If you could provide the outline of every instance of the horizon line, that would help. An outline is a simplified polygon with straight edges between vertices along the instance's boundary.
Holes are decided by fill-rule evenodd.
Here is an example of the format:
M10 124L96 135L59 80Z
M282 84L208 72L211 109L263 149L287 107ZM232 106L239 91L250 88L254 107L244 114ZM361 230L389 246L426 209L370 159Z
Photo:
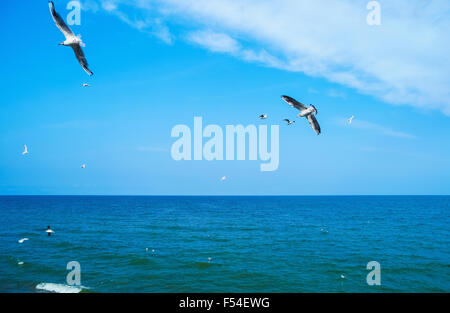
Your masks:
M450 194L344 194L338 195L340 194L332 195L334 194L314 195L247 195L200 195L202 194L194 195L178 195L174 194L160 195L122 194L115 195L101 194L84 195L82 194L63 194L59 195L45 194L0 194L0 197L403 197L407 196L414 197L414 196L419 197L431 196L442 197L449 197Z

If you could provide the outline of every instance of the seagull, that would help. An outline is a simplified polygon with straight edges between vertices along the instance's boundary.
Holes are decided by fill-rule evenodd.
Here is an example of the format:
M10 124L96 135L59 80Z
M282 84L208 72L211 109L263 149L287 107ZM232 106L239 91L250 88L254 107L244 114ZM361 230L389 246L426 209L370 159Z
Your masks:
M86 167L85 163L84 165L83 163L81 166L82 169L85 169Z
M25 241L30 240L27 238L23 238L17 241L21 244Z
M296 122L294 121L290 121L289 119L285 119L282 121L286 121L288 126Z
M340 279L345 279L345 277L342 273L340 277L342 278Z
M24 155L29 154L29 153L27 149L27 145L25 143L24 148L24 152L23 150L22 155Z
M54 234L54 231L50 229L50 226L49 226L48 226L46 231L49 237L53 232Z
M291 106L299 110L300 112L297 117L305 117L307 118L310 125L316 133L318 136L321 132L321 129L315 117L316 114L317 116L317 109L312 105L311 104L308 108L304 105L296 100L288 96L282 96L282 99L288 103Z
M227 178L228 177L225 176L221 177L221 181L225 181Z
M87 83L83 83L82 86L85 87L89 87L91 86Z
M208 257L208 263L210 263L212 259L211 257Z
M348 124L352 124L353 118L354 120L354 115L352 115L348 120Z
M82 49L81 47L85 47L85 45L81 39L81 35L75 36L71 29L67 26L61 16L56 12L53 1L49 1L49 8L53 19L56 25L59 29L64 35L66 40L60 43L59 45L67 46L71 46L74 51L76 57L81 66L84 70L90 77L94 73L88 68L88 64Z
M265 114L263 114L258 117L261 119L267 119L268 116Z
M23 261L19 261L18 264L19 265L23 265L25 263Z

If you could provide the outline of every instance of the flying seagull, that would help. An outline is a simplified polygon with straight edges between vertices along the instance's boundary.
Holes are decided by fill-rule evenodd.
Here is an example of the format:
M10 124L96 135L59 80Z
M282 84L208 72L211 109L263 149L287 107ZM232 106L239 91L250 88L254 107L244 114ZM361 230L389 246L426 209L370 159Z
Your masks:
M288 103L291 106L299 110L300 112L297 117L306 117L309 122L309 123L313 129L316 133L318 136L321 132L321 129L319 124L314 116L318 113L317 112L316 108L312 105L311 104L308 108L303 104L292 98L288 96L282 96L282 99Z
M22 155L24 155L29 154L29 153L27 149L27 145L25 143L24 148L24 152L23 150Z
M59 45L68 46L72 47L76 57L81 66L84 70L90 77L94 73L88 68L88 64L82 49L85 45L81 39L81 35L75 36L71 29L67 26L61 16L56 12L53 1L49 1L49 6L52 17L56 25L59 29L65 36L66 40L60 43Z
M85 87L89 87L91 86L87 83L83 83L82 86Z
M86 167L85 163L84 165L83 163L81 166L82 169L85 169Z
M285 119L282 121L286 121L288 126L296 122L294 121L290 121L289 119Z
M225 181L227 178L228 177L225 176L221 177L221 181Z
M25 241L30 240L27 238L23 238L17 241L21 244Z
M354 115L352 115L348 120L348 124L351 124L354 118Z
M268 116L265 114L263 114L258 117L261 119L267 119Z

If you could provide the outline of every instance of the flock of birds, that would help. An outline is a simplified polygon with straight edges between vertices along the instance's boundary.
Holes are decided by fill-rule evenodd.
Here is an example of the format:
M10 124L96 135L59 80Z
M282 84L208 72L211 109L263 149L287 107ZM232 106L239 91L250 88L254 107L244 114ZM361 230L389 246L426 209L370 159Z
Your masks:
M292 107L300 111L297 117L305 117L308 121L310 125L317 135L321 134L321 129L319 124L316 118L318 112L314 105L311 104L309 107L305 106L304 104L289 96L284 95L280 97ZM284 119L288 126L296 122L295 120L286 119ZM268 118L268 114L263 114L258 117L264 120ZM353 115L347 120L348 124L351 124L355 116Z
M316 133L318 135L322 132L319 124L315 116L317 113L317 109L311 104L310 107L306 107L305 105L291 97L283 95L281 98L286 102L292 107L300 111L300 113L296 116L301 117L305 117L308 121L310 125ZM284 119L288 126L294 124L295 120L286 119ZM263 120L268 118L268 114L262 114L258 117Z
M75 35L56 11L53 1L49 1L49 7L51 15L58 29L63 33L65 40L58 45L69 46L73 49L75 56L82 68L90 77L94 74L90 69L86 58L82 49L85 45L81 39L81 35ZM310 125L317 135L321 134L321 129L316 117L318 112L314 105L312 104L308 107L291 97L283 95L281 98L292 107L300 111L297 117L305 117L308 121ZM29 154L27 145L25 143L22 155L26 155ZM54 232L49 225L45 232L50 236ZM296 120L284 119L288 126L293 124ZM263 120L268 118L268 114L262 114L258 117ZM17 241L21 244L30 239L28 238L23 238ZM353 115L347 120L348 124L352 123L354 117ZM83 82L82 87L91 87L91 85ZM222 181L226 181L227 177L225 175L219 179ZM86 164L82 164L80 168L84 169L86 168ZM212 258L208 257L208 262L211 262ZM345 279L345 275L341 275L341 279ZM23 264L23 262L19 262L18 264ZM146 252L150 249L146 248ZM150 250L154 253L154 249Z
M59 30L63 33L65 40L58 45L61 45L71 47L73 50L76 58L83 69L90 77L94 74L89 68L87 60L82 49L85 45L81 39L81 35L75 35L68 25L64 21L62 17L56 12L53 1L49 1L49 7L52 18ZM318 112L314 105L312 104L308 107L291 97L283 95L281 98L292 107L300 111L297 117L305 117L308 121L310 125L318 136L321 132L321 128L316 118ZM293 124L297 121L293 120L287 119L282 120L287 123L288 126ZM22 155L25 155L29 154L27 146L25 143ZM258 117L263 120L268 118L268 114L262 114ZM352 123L354 116L352 115L348 120L348 124ZM91 87L91 85L83 82L82 87ZM226 176L220 178L221 182L226 180ZM85 170L86 165L82 163L81 168Z

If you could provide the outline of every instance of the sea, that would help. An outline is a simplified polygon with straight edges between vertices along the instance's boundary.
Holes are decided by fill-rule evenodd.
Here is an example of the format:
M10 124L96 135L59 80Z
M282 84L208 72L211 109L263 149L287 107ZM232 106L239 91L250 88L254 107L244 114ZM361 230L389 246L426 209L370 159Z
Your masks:
M218 292L353 293L392 292L409 293L413 292L450 293L450 196L323 196L263 197L105 196L1 196L0 203L0 292L62 292L139 293ZM46 232L48 225L54 232L50 237ZM374 274L380 280L374 285ZM367 266L371 262L380 266Z

